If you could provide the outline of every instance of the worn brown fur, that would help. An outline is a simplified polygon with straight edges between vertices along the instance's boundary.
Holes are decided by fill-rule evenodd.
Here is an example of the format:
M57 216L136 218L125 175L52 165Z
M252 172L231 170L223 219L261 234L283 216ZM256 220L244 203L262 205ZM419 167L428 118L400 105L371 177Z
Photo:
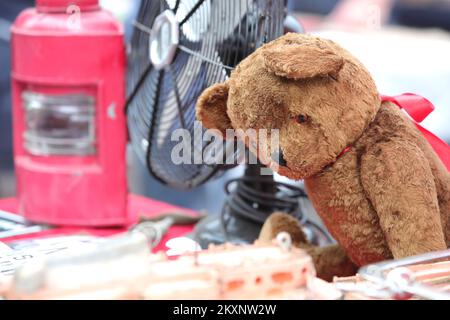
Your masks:
M280 149L286 161L286 166L272 166L281 174L293 179L304 179L310 199L327 227L351 260L358 266L385 259L402 257L446 248L450 243L450 175L427 141L398 107L389 103L381 104L376 86L369 73L359 61L332 41L312 36L290 33L260 48L240 63L226 83L213 86L203 93L197 105L197 116L205 127L224 131L225 127L237 129L280 129ZM274 151L268 142L257 150L258 157L265 162ZM344 272L337 267L327 274ZM349 145L351 149L340 157L341 152ZM330 262L337 253L331 250ZM296 121L301 114L305 122Z

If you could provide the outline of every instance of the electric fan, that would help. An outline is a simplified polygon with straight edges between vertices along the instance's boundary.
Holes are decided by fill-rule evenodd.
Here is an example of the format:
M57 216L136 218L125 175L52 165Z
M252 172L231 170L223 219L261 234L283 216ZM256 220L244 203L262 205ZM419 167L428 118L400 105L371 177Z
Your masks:
M195 107L197 99L203 90L215 83L225 81L234 67L244 58L264 43L282 35L285 16L285 0L153 0L143 0L136 20L128 58L129 63L127 113L130 138L134 151L155 178L165 184L180 189L189 189L200 185L233 166L215 163L195 162L176 164L171 160L172 150L180 142L171 138L175 129L183 129L195 138L195 130L200 130L200 138L204 130L195 121ZM269 214L277 210L292 213L300 218L299 197L307 197L300 188L273 181L273 175L260 176L260 165L247 165L244 177L227 182L226 189L229 195L220 217L212 216L196 227L196 235L203 247L209 242L238 241L250 242L255 239L262 224ZM196 138L190 140L188 150L203 155L209 143ZM229 187L234 183L236 187L231 191Z

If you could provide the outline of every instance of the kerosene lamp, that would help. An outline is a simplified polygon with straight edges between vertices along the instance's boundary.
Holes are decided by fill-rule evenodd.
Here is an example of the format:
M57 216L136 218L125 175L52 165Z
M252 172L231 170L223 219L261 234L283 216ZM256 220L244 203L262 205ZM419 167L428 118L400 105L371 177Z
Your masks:
M14 155L20 215L34 222L62 225L101 226L121 225L127 222L127 194L125 153L126 139L126 125L124 111L125 48L122 27L110 13L101 9L97 0L36 0L36 7L24 10L17 18L12 28L12 60Z

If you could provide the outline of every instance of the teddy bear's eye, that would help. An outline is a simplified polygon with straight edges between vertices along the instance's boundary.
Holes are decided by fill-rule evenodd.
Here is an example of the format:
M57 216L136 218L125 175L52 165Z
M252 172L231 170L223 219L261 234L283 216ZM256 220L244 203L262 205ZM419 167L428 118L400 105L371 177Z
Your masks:
M301 115L297 115L295 118L295 121L298 123L304 123L308 121L308 116L304 114L299 114Z

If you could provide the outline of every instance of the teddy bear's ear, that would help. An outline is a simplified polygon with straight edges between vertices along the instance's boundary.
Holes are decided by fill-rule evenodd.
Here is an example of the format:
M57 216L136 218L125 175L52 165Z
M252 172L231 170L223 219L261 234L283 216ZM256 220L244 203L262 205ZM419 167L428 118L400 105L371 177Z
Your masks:
M229 88L227 82L216 84L204 90L197 101L196 110L196 116L199 121L201 121L203 126L208 129L218 129L224 137L227 129L232 128L230 119L227 114L227 108L228 92Z
M266 66L277 75L291 79L306 79L308 78L329 76L336 78L344 63L344 59L335 52L332 47L328 45L325 41L319 43L316 38L315 41L288 41L280 43L276 45L264 47L262 49L262 55Z

